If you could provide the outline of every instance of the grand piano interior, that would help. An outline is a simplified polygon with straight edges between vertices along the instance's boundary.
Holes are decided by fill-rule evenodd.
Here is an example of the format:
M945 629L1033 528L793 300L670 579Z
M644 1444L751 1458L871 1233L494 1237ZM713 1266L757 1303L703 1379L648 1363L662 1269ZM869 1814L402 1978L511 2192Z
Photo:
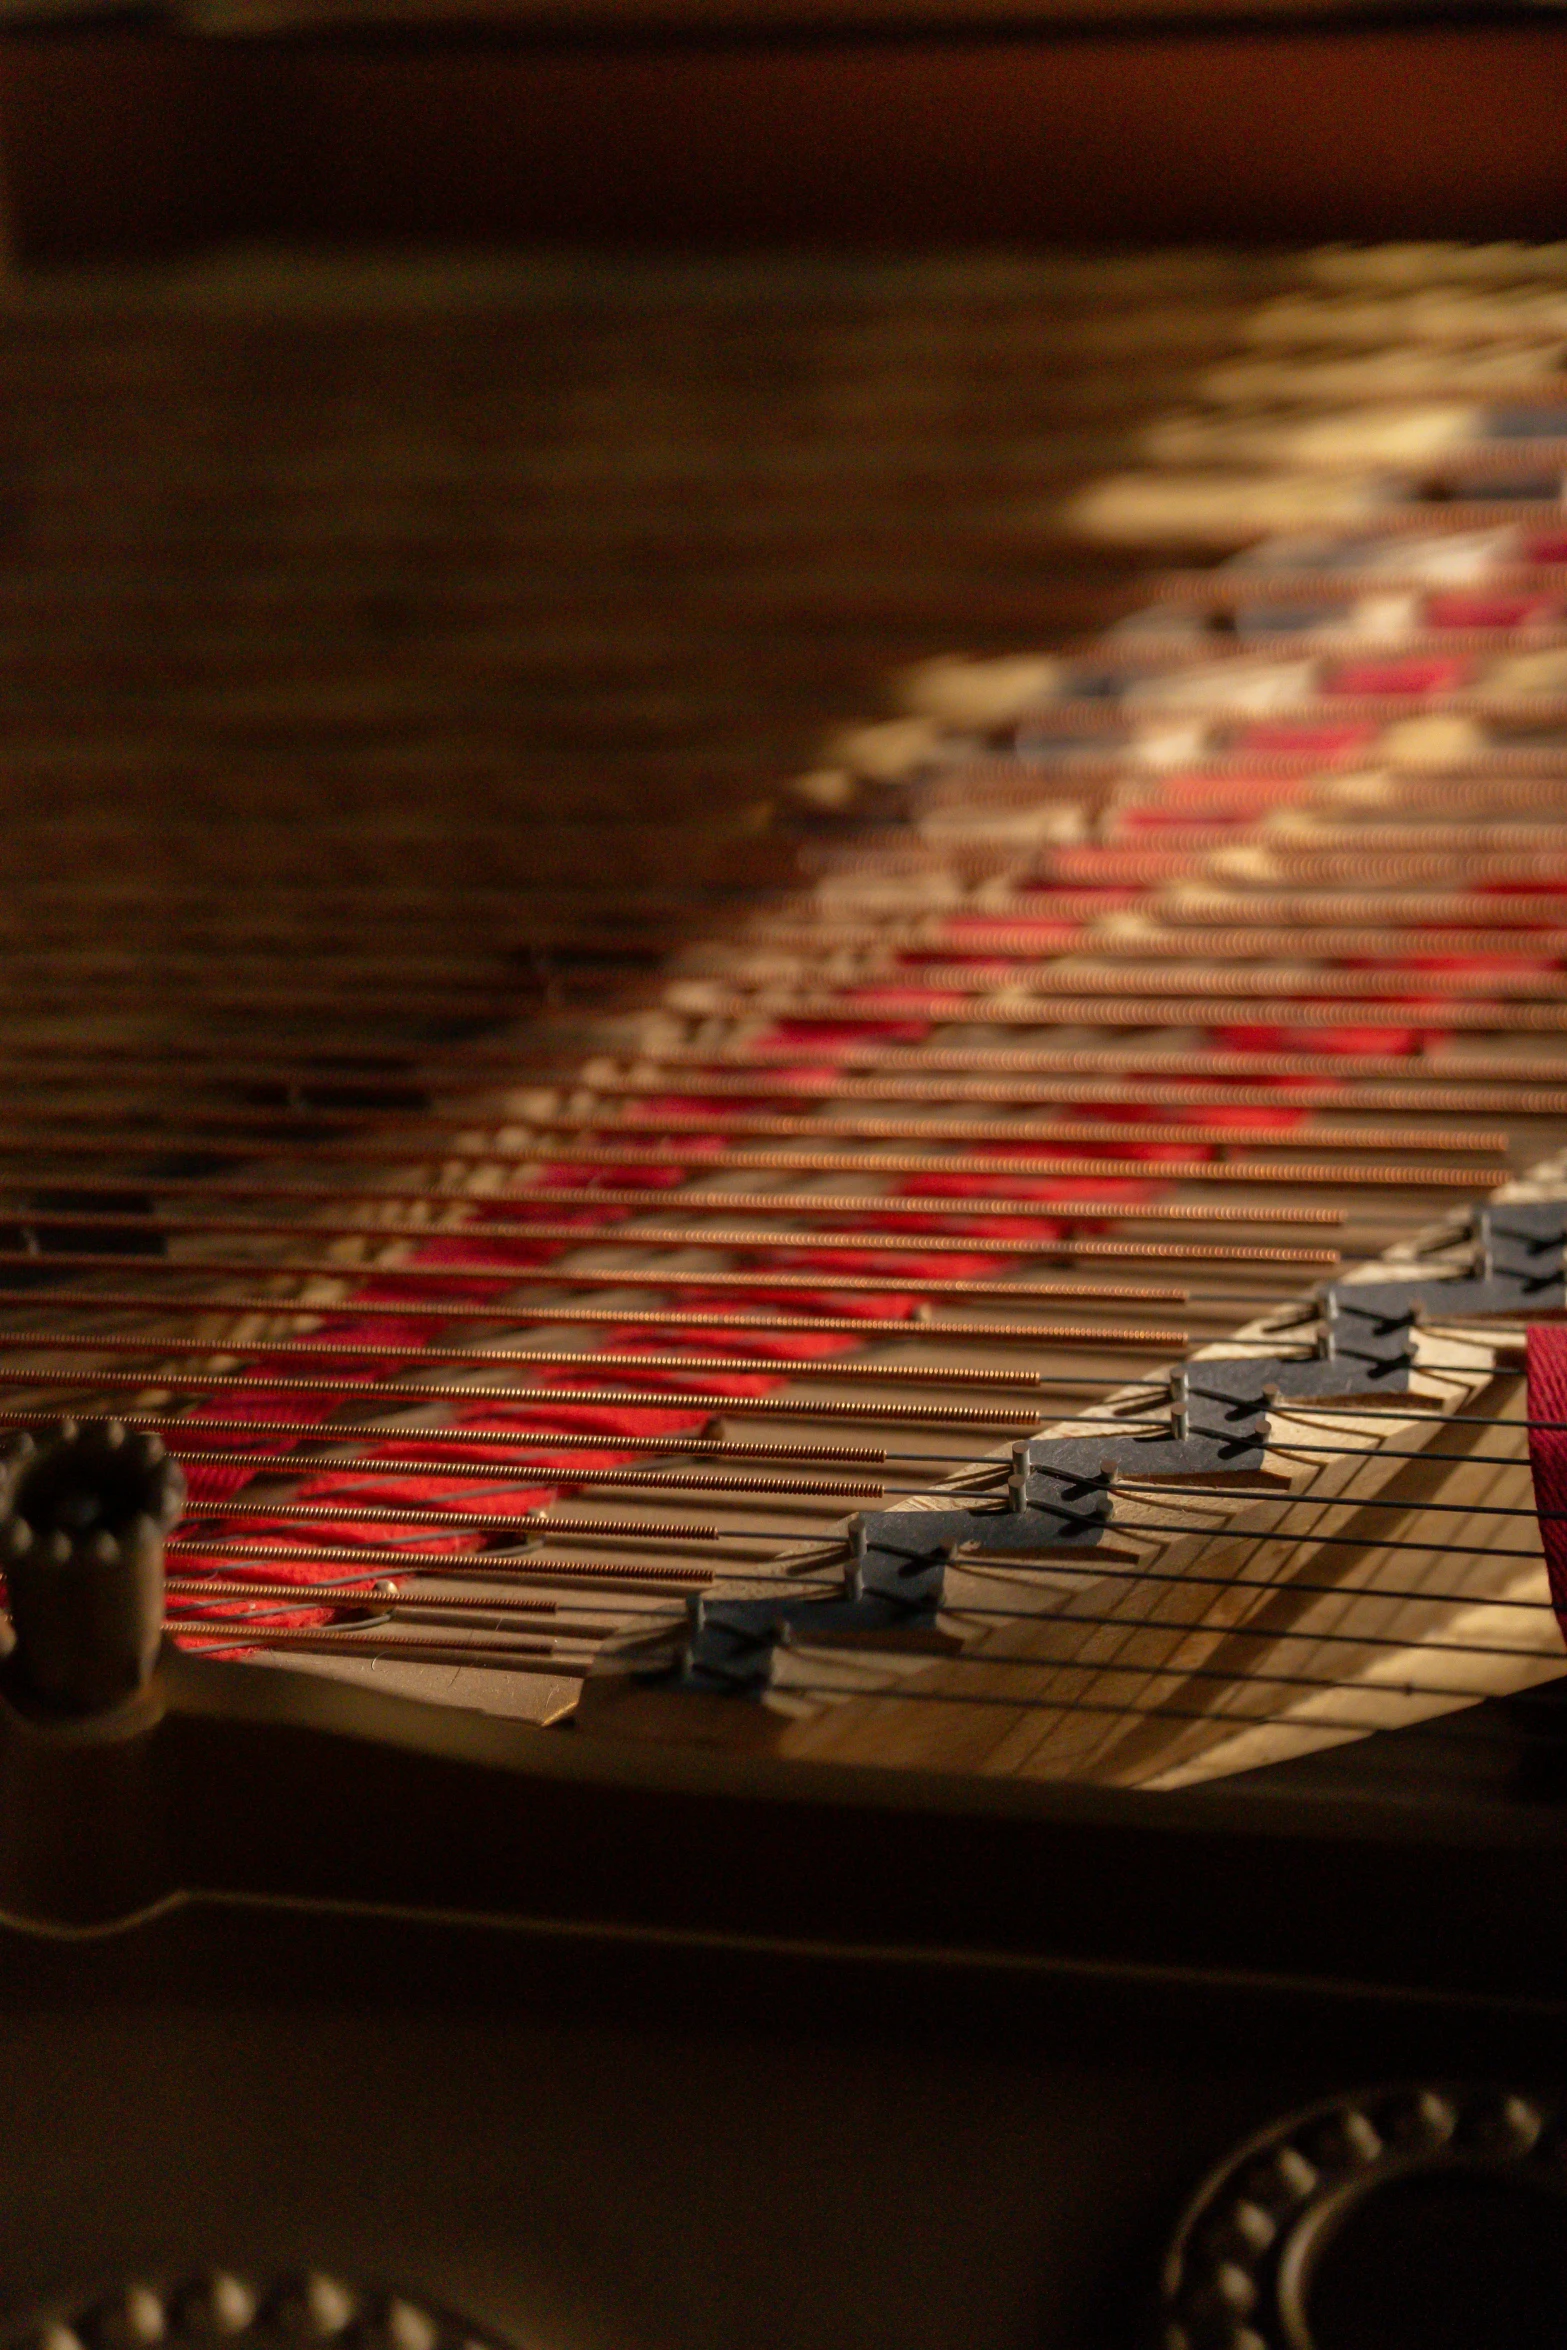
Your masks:
M1084 643L1143 606L1149 565L1212 564L1212 542L1085 537L1071 519L1085 486L1146 464L1146 433L1310 276L1312 250L1567 235L1566 29L1551 9L1255 0L195 0L187 11L6 0L0 42L7 274L0 290L0 645L5 828L6 1312L42 1343L88 1278L122 1288L167 1242L155 1215L227 1179L210 1141L172 1136L139 1177L70 1156L37 1173L38 1056L71 1057L133 1124L154 1097L148 1066L199 1044L253 1119L302 1111L293 1165L340 1167L371 1117L424 1114L423 1061L504 1039L520 1064L646 1011L674 960L901 822L897 765L841 750L917 663ZM729 1734L566 1730L579 1680L437 1662L349 1666L301 1646L266 1659L168 1657L123 1705L39 1713L14 1669L0 1709L0 2325L28 2350L152 2350L157 2342L359 2343L376 2350L1529 2350L1567 2335L1567 1831L1553 1655L1443 1740L1394 1731L1175 1791L789 1757ZM337 1040L333 1083L295 1098L256 1057L280 1026Z

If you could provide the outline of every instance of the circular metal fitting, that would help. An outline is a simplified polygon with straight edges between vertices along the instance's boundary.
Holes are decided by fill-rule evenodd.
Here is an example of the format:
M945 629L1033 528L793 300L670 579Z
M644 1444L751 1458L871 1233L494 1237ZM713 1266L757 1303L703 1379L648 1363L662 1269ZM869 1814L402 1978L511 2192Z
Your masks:
M17 1432L0 1443L0 1568L5 1574L15 1643L4 1677L11 1695L45 1713L76 1719L106 1712L136 1694L152 1673L162 1636L164 1538L180 1516L185 1494L184 1475L155 1434L130 1432L118 1422L61 1420L35 1433Z
M1544 2350L1567 2342L1567 2100L1494 2084L1415 2083L1346 2094L1287 2117L1247 2141L1204 2181L1180 2222L1163 2271L1158 2350L1500 2350Z

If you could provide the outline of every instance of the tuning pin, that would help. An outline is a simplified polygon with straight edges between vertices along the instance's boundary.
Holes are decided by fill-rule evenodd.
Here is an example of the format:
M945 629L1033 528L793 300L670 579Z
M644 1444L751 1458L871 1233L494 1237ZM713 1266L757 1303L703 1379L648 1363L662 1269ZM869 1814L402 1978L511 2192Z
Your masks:
M1494 1279L1496 1270L1493 1221L1490 1209L1484 1206L1478 1206L1471 1212L1471 1235L1474 1247L1472 1278L1488 1282Z
M1187 1442L1190 1434L1188 1374L1184 1365L1171 1367L1169 1374L1171 1440L1178 1444Z
M1331 1286L1320 1296L1319 1317L1315 1337L1315 1353L1318 1360L1335 1360L1340 1332L1341 1312L1339 1300Z
M151 1675L162 1635L164 1538L180 1517L186 1491L183 1473L154 1433L132 1434L116 1421L61 1421L37 1435L14 1439L0 1451L0 1563L6 1576L16 1645L6 1668L13 1692L31 1707L74 1718L100 1713L134 1695Z

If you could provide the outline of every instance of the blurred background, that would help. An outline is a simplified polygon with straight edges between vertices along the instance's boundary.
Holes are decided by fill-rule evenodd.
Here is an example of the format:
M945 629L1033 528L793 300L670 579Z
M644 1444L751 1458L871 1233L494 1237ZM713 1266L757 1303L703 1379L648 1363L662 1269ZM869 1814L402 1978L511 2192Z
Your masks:
M1541 10L1192 9L997 0L211 0L181 15L31 3L0 22L0 138L9 254L0 285L0 747L11 874L67 893L69 927L162 931L189 890L298 892L312 936L349 919L331 885L419 883L451 916L477 872L541 911L632 897L650 937L666 900L689 914L780 870L779 782L815 760L824 728L882 708L886 673L929 653L1051 642L1101 625L1130 601L1129 563L1062 537L1065 492L1115 464L1281 276L1286 248L1330 236L1553 235L1564 223L1563 26Z

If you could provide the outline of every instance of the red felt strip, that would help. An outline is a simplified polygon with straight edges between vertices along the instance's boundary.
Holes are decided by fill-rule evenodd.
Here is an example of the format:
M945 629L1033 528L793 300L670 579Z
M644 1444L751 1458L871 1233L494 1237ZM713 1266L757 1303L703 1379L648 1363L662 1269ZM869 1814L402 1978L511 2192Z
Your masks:
M1475 663L1452 657L1414 655L1344 663L1331 671L1322 688L1326 694L1355 695L1411 695L1455 690L1470 680Z
M1529 1449L1535 1499L1552 1598L1560 1622L1567 1632L1567 1424L1567 1337L1567 1325L1534 1325L1528 1329L1526 1354Z

